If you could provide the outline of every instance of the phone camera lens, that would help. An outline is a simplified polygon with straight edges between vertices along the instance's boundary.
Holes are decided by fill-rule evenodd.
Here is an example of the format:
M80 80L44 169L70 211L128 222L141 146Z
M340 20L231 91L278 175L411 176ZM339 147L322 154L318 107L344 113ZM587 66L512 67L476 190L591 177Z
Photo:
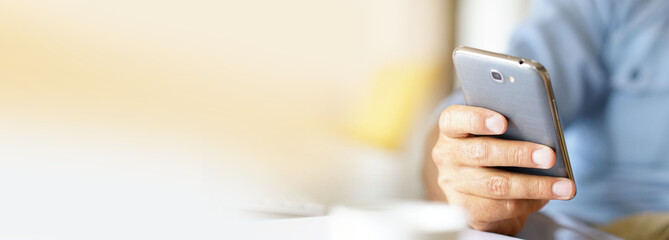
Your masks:
M499 71L495 70L491 70L490 73L491 78L496 82L500 82L499 83L503 82L503 76Z

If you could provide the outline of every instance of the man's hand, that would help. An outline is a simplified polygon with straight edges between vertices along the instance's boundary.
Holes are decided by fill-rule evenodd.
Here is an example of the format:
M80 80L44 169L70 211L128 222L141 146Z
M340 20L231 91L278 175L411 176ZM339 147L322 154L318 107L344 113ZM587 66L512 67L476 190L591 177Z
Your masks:
M575 188L573 181L565 178L538 176L514 173L492 168L496 166L507 166L548 169L552 167L555 161L555 152L546 146L529 142L498 139L482 135L500 135L506 131L508 121L500 114L488 109L468 106L452 105L442 112L439 122L439 137L432 151L432 158L438 170L438 183L449 204L460 205L470 212L470 225L475 229L513 235L522 229L529 214L539 210L551 199L567 200L574 196Z

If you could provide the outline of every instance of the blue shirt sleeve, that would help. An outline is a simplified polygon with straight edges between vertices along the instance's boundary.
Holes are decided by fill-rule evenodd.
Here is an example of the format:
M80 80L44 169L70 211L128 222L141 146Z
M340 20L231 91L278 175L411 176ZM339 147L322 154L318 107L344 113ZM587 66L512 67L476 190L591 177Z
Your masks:
M609 26L613 1L569 0L535 0L529 14L529 18L518 26L512 37L509 48L509 54L534 60L540 62L549 72L561 118L564 124L568 125L579 114L602 103L608 93L607 72L601 53Z

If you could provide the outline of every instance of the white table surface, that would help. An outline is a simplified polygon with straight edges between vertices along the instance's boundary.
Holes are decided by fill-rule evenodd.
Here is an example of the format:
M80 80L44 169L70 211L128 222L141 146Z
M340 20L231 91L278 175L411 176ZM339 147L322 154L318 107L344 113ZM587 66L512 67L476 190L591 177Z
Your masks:
M471 229L465 229L459 235L458 240L501 240L524 239L550 239L554 240L569 239L593 239L618 240L620 239L562 215L556 214L552 214L538 213L531 216L525 228L519 235L521 238L510 237L503 235L479 231ZM332 239L329 231L331 216L320 216L318 217L307 217L273 220L266 220L255 222L251 228L247 231L246 239L255 239L290 240Z
M251 239L294 240L331 239L329 227L330 225L330 216L321 216L319 217L309 217L261 221L255 224ZM460 233L459 240L508 240L519 239L502 235L468 229Z

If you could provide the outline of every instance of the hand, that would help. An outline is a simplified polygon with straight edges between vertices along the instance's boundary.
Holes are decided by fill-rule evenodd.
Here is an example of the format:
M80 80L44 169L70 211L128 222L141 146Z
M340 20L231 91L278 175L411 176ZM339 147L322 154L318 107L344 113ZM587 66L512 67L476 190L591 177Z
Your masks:
M498 139L481 135L500 135L506 131L508 121L500 114L488 109L468 106L452 105L442 112L439 122L439 137L432 151L432 158L438 170L438 183L449 204L459 205L467 209L470 215L470 226L474 229L512 235L521 230L530 214L541 209L551 199L567 200L572 198L576 192L574 182L565 178L539 176L508 172L490 167L499 166L507 166L548 169L552 167L555 161L555 152L546 146L529 142Z

